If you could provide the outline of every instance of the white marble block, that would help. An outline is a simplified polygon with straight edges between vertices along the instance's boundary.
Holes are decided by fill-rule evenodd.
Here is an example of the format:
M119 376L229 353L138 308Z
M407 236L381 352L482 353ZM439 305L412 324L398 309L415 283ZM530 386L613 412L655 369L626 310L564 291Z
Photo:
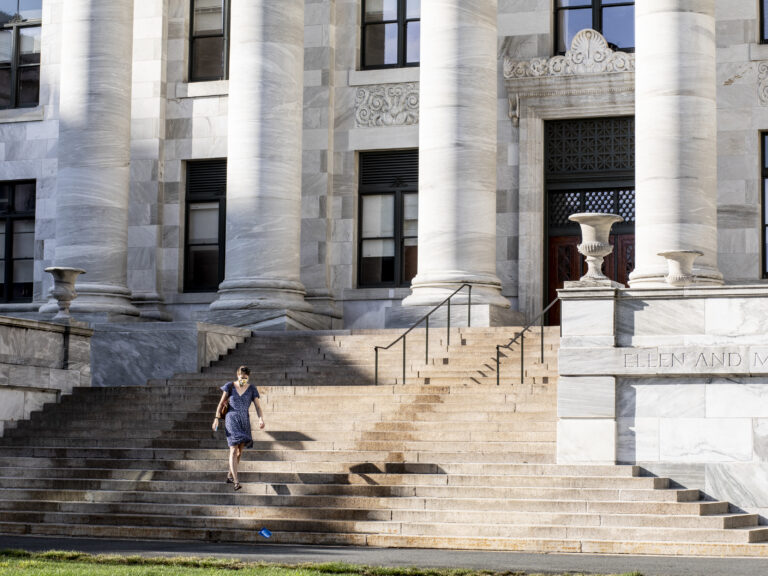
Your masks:
M747 418L677 418L660 420L659 443L660 460L671 462L699 462L706 463L750 461L753 455L753 422Z
M616 379L612 377L570 377L564 376L559 379L557 388L558 418L614 418L616 414Z
M560 419L557 426L557 463L562 464L616 464L616 442L617 438L616 423L613 419Z

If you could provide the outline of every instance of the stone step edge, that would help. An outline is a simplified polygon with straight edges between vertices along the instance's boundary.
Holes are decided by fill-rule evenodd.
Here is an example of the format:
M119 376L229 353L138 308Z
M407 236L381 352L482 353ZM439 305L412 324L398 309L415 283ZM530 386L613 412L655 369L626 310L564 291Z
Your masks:
M624 554L719 557L727 556L768 557L768 543L739 544L719 543L626 541L549 539L448 537L414 536L310 532L297 533L285 532L273 532L273 542L286 544L307 542L333 544L352 544L382 548L406 547L411 548L436 548L497 550L531 552L579 553L606 554ZM196 539L203 541L217 540L222 541L233 540L230 535L241 533L253 534L255 530L223 530L197 529L203 538ZM46 531L31 531L29 524L0 522L0 534L24 534L45 535ZM106 525L93 527L114 530L118 535L109 537L117 539L136 540L135 536L119 536L120 527ZM53 534L60 535L70 529L70 525L45 525ZM168 539L144 535L141 539ZM153 528L145 531L150 534L160 530ZM191 529L183 529L188 538ZM15 527L21 528L14 531L7 530ZM60 528L60 533L51 529Z

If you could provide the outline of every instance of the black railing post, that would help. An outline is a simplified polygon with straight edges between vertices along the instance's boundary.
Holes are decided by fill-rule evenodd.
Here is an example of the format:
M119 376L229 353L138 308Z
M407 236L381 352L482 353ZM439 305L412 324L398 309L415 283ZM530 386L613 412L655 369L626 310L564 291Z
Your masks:
M403 336L403 357L402 376L402 380L403 380L402 384L405 385L406 375L406 336Z
M375 383L376 386L378 383L378 353L379 347L375 345Z
M467 311L468 319L467 326L471 328L471 304L472 284L468 285L468 304Z
M451 309L451 301L450 296L447 303L447 347L450 346L450 329Z
M500 384L500 346L496 344L496 378L497 382L496 383L498 387Z
M428 359L429 355L428 356L429 342L429 316L428 314L425 318L426 331L425 346L425 366L429 363Z
M521 384L525 383L524 382L524 361L525 363L524 356L524 340L525 336L523 331L520 338L521 346Z

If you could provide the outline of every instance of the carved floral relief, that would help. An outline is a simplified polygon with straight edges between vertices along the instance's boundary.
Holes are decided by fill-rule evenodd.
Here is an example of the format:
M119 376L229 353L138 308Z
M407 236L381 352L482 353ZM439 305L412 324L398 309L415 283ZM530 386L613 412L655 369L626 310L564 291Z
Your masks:
M603 36L597 31L590 29L583 29L573 38L570 49L563 55L555 56L549 59L539 58L523 61L516 61L508 58L504 59L504 77L508 79L607 73L630 72L635 71L635 60L633 54L612 50Z
M373 85L361 86L357 88L355 106L355 127L404 126L418 124L419 115L419 92L418 83L411 83Z
M760 104L764 106L768 106L768 62L761 62L758 67L758 95Z

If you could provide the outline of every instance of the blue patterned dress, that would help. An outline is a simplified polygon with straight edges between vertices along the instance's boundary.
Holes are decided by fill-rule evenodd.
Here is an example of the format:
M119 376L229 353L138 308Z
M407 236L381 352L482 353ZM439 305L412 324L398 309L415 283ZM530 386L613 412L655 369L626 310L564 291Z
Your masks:
M225 425L227 441L229 446L233 446L244 443L246 448L251 448L253 444L249 414L249 407L255 398L259 398L259 394L255 386L249 385L242 394L238 393L237 388L234 382L229 382L220 388L227 393L229 400L229 408L225 416Z

